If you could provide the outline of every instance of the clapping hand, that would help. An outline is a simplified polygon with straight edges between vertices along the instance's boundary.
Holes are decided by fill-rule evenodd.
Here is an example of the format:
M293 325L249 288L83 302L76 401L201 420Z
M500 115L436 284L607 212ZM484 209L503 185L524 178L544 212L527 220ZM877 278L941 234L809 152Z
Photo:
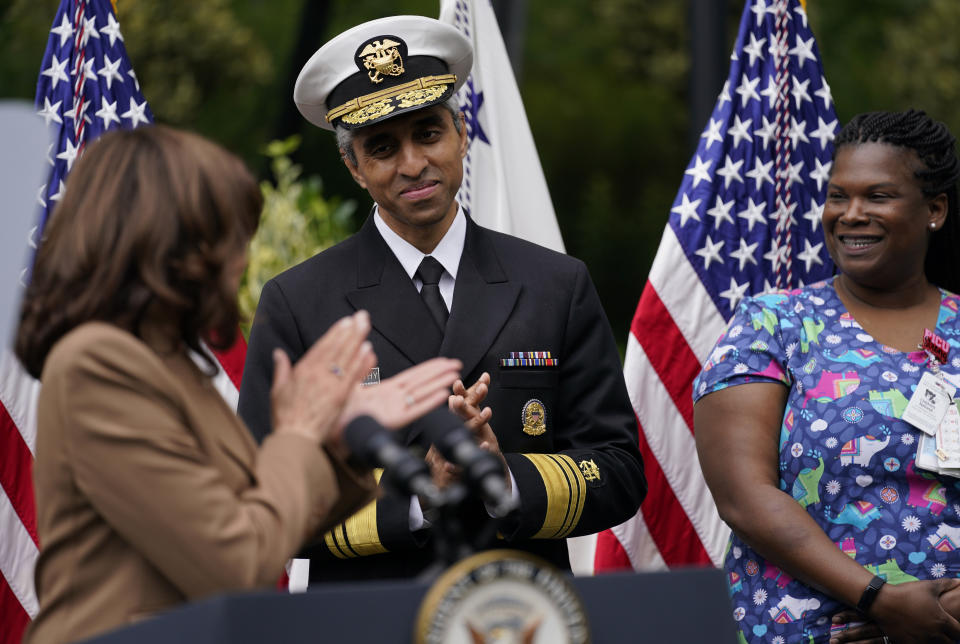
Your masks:
M464 383L459 379L453 385L453 393L448 399L448 408L463 420L465 425L472 433L480 447L502 457L497 439L489 423L492 416L492 411L490 407L480 407L489 391L490 375L485 371L469 389L465 388Z
M299 434L319 444L330 441L339 442L338 431L342 431L342 426L336 423L350 395L363 377L377 362L370 343L365 341L370 329L369 316L364 310L337 322L311 347L295 365L291 365L289 358L280 348L274 351L274 377L271 394L272 424L275 432Z
M504 470L507 489L510 490L511 482L506 461L500 450L498 441L489 423L493 413L490 407L480 408L489 390L490 376L485 371L469 389L460 379L453 383L453 392L448 399L448 408L464 421L464 425L469 429L480 447L496 455L501 460ZM446 460L432 445L425 458L430 468L435 483L440 489L459 479L461 472L460 468Z
M457 378L462 365L458 360L443 358L434 358L407 369L377 385L367 387L357 386L351 395L340 417L339 426L344 426L351 420L361 415L369 415L387 428L396 429L404 426L442 404L447 397L450 386Z

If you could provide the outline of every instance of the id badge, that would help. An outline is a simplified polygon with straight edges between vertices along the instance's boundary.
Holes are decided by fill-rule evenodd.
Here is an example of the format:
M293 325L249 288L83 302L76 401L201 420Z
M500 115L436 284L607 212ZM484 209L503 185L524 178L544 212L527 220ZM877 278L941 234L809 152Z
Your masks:
M939 460L939 466L943 469L953 469L960 468L960 414L955 404L951 404L943 420L939 425L936 436L936 453Z
M940 469L939 460L936 454L936 441L934 437L921 434L919 438L917 452L915 460L915 468L924 470L935 473L939 473Z
M901 418L930 436L935 436L939 425L944 418L951 403L956 390L954 386L944 380L938 378L929 372L925 372L915 390Z

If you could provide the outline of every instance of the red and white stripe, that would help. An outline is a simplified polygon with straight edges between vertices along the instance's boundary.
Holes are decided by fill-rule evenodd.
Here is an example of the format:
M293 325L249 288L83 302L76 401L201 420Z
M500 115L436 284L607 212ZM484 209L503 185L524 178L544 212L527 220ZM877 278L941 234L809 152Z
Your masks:
M4 352L0 359L0 473L0 591L0 613L2 620L0 631L0 644L17 644L24 629L37 612L37 601L33 581L33 572L38 550L34 497L31 476L36 433L36 403L39 387L37 382L28 376L10 352Z
M631 327L624 364L624 377L639 424L639 441L648 483L648 497L635 517L597 536L595 570L620 569L627 560L637 570L661 569L686 565L719 565L730 532L721 520L700 469L693 436L692 382L726 325L685 255L671 227L667 226Z
M237 330L237 338L232 347L224 351L213 351L219 366L218 372L213 379L213 383L231 409L236 411L238 403L239 391L245 360L247 346L242 334Z

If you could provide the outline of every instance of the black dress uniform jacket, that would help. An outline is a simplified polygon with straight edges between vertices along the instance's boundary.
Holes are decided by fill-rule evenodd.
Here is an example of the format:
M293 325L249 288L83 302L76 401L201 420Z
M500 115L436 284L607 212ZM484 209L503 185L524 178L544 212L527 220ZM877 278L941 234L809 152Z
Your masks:
M260 441L270 430L271 350L280 346L296 361L337 319L363 308L371 313L371 340L383 379L438 354L463 361L463 383L470 385L486 370L492 378L485 404L494 410L490 423L517 484L521 506L500 528L500 536L488 545L528 550L563 568L570 568L564 537L594 533L633 517L646 492L635 417L627 394L615 341L585 265L580 261L514 237L480 227L469 218L447 327L442 335L414 285L377 230L371 215L356 235L272 279L264 287L252 329L240 395L239 413ZM409 500L387 494L326 534L310 551L311 581L413 576L431 562L431 548L424 547L429 531L413 535L409 529ZM516 352L546 351L559 363L552 367L501 367L501 360ZM544 431L537 436L524 431L524 408L530 400L542 403ZM477 502L474 518L488 516ZM405 435L410 445L417 437Z

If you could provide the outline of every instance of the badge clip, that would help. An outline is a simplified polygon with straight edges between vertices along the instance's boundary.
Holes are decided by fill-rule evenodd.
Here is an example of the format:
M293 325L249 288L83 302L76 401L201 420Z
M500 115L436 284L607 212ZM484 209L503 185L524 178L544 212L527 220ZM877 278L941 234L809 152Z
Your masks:
M923 340L921 348L940 364L946 364L950 349L949 343L935 333L928 329L924 329Z

